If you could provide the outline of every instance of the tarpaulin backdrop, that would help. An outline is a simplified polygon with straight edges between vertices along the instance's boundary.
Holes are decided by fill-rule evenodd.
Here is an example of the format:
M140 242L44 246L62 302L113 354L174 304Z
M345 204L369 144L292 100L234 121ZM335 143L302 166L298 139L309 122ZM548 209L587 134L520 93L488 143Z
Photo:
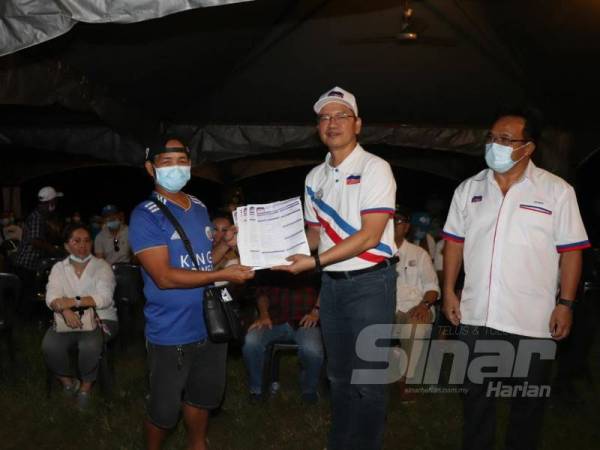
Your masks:
M253 0L90 0L1 0L0 5L0 56L8 54L46 41L66 33L79 22L94 23L130 23L159 18L190 9L223 5Z

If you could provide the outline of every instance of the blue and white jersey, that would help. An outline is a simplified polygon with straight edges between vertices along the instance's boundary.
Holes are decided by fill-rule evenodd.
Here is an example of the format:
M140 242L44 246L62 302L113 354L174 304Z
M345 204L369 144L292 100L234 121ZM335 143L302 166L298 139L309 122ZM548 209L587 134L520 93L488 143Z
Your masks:
M203 288L179 289L160 289L146 271L142 270L146 303L144 309L146 321L145 334L149 342L160 345L181 345L205 339L207 335L203 314ZM138 205L132 213L129 231L130 244L135 254L157 247L167 247L171 267L189 270L196 270L194 265L179 235L169 220L163 214L153 201L147 200ZM151 198L165 204L177 219L186 233L193 247L200 270L213 271L212 256L212 227L207 210L203 203L194 197L189 195L191 206L187 210L154 192Z

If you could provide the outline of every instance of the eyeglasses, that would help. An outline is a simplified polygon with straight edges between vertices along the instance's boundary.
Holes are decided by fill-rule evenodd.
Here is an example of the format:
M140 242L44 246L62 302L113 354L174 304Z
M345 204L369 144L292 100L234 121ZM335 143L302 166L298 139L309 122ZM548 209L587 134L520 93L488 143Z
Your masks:
M119 244L119 240L118 239L114 239L113 241L114 249L115 252L119 252L120 250Z
M485 143L490 144L488 143L493 143L495 142L501 145L508 146L512 146L513 143L520 142L528 142L528 140L524 139L510 139L509 137L501 136L494 136L493 134L489 133L488 133L485 138Z
M349 113L341 112L342 113L337 113L333 115L327 114L319 114L317 117L317 121L321 124L328 123L331 121L337 122L339 121L344 122L348 119L357 117L354 115Z

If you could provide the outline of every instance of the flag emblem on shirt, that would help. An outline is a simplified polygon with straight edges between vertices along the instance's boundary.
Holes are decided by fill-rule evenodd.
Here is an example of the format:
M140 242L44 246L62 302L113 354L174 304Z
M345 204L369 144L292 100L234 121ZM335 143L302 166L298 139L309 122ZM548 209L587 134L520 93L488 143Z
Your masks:
M482 196L480 195L475 195L477 196L473 196L471 200L472 203L479 202L483 201L482 200Z
M524 204L519 204L520 208L535 212L542 213L548 215L552 215L552 211L545 208L540 207L540 206Z
M359 175L351 175L346 178L346 184L349 185L355 184L359 184L361 180L361 176Z

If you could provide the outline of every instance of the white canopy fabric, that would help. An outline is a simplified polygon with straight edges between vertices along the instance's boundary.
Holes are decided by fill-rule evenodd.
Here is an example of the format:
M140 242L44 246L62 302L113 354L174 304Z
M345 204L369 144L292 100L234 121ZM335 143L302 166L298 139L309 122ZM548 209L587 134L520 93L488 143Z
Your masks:
M96 23L133 23L162 17L191 9L245 2L254 0L91 0L3 0L0 4L0 56L12 53L55 38L66 33L79 22Z

